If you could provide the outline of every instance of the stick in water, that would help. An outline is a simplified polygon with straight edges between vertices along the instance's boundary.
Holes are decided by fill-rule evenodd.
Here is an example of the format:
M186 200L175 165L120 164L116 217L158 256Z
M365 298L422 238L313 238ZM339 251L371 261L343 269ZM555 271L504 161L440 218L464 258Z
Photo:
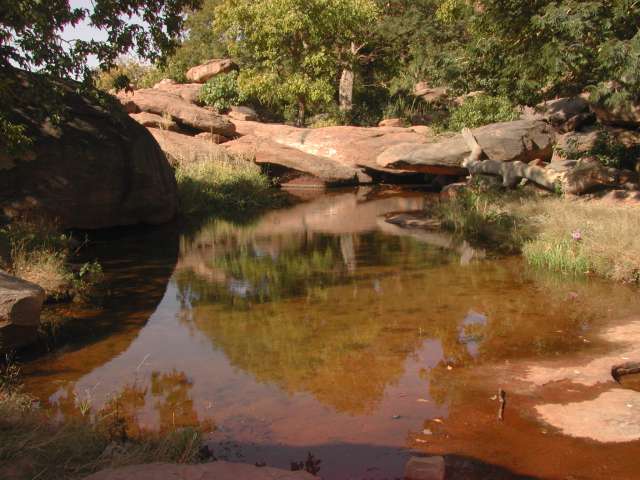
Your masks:
M499 421L503 421L504 417L504 411L506 403L506 393L501 387L498 392L498 399L499 403L498 418Z

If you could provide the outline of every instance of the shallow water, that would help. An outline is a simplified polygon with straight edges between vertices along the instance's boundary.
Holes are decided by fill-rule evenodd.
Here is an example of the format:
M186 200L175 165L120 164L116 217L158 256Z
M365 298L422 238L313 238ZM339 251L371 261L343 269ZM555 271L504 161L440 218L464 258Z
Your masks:
M94 254L101 259L113 290L103 308L92 311L56 311L90 327L86 340L26 364L27 388L60 416L79 415L82 408L114 407L128 419L130 433L146 429L170 429L199 424L211 429L210 446L217 458L285 467L311 454L322 460L320 474L326 479L399 479L411 454L446 454L451 478L515 478L520 474L543 478L610 478L602 472L616 472L615 478L633 478L638 442L602 446L549 431L527 410L509 412L504 424L496 423L492 367L606 350L594 336L600 329L640 311L640 298L634 289L593 280L578 281L530 272L519 259L485 260L480 252L443 234L404 230L384 222L385 213L421 209L428 200L425 196L361 190L326 195L288 209L268 213L249 226L213 219L192 232L177 235L173 229L115 232L96 238Z

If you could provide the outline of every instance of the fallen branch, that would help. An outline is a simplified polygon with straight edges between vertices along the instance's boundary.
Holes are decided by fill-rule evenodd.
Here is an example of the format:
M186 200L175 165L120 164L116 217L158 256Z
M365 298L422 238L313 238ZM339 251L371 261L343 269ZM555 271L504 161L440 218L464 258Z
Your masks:
M506 392L502 389L500 388L498 392L498 399L499 403L498 418L499 422L504 420L504 412L506 404Z
M615 381L619 383L621 378L625 375L636 374L640 373L640 362L628 362L620 365L613 366L611 370L611 374Z

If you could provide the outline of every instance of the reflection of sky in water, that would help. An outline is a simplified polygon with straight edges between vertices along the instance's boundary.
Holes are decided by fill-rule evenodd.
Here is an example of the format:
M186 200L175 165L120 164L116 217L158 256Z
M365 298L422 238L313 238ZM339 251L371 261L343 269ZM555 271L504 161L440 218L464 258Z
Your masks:
M471 310L464 319L459 329L459 341L464 344L465 344L468 352L472 357L476 358L479 352L479 344L481 341L481 327L485 326L487 322L487 317L484 315Z

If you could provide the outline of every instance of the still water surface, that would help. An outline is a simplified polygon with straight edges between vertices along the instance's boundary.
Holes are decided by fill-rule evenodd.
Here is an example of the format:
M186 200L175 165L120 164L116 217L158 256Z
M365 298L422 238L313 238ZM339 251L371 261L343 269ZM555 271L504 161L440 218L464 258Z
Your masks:
M580 478L601 478L599 467L624 463L635 445L602 447L542 430L539 420L530 415L515 413L496 434L495 403L490 398L491 368L513 362L562 356L568 352L604 348L591 336L604 326L639 311L640 299L633 289L596 281L580 282L529 272L519 259L486 260L481 253L442 234L403 230L384 221L385 213L421 209L428 199L421 195L399 195L361 190L326 195L288 209L271 212L245 226L213 219L187 233L164 229L142 232L126 230L96 238L94 254L100 257L111 283L112 293L101 310L62 312L89 327L88 340L26 364L27 388L60 416L77 415L83 402L96 410L115 403L128 420L130 432L205 424L211 430L210 445L216 457L234 461L257 462L287 468L290 462L306 459L308 451L322 461L320 474L327 479L368 479L399 478L411 453L448 454L463 478L518 478L517 473L556 479L578 472ZM618 477L634 469L628 464ZM508 430L507 445L500 440Z

